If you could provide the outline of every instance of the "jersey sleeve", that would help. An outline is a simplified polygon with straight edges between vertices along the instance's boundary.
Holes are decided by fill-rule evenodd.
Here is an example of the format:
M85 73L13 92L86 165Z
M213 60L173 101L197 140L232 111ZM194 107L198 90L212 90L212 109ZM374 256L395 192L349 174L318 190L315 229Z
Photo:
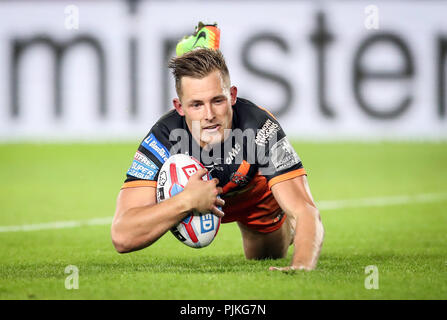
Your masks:
M257 150L257 157L259 173L267 179L269 188L271 188L274 184L306 174L301 160L288 139L284 131L277 120L269 112L265 110L265 120L263 120L261 126L257 131L255 142Z
M169 133L160 124L155 124L150 131L142 141L134 155L132 162L126 174L126 178L122 187L122 188L141 187L156 187L157 183L158 175L159 170L170 155L169 151L172 146L169 140Z

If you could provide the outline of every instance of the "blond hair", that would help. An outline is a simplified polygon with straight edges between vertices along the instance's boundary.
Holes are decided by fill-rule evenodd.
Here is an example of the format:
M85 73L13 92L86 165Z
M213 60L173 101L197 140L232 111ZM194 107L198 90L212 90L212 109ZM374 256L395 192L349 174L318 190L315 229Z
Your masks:
M171 70L175 80L175 85L178 97L180 98L182 93L181 86L181 81L182 77L190 77L198 79L201 79L207 76L211 73L217 70L220 71L223 80L229 85L229 73L223 54L218 50L206 48L199 48L188 52L178 57L175 57L170 60L168 66Z

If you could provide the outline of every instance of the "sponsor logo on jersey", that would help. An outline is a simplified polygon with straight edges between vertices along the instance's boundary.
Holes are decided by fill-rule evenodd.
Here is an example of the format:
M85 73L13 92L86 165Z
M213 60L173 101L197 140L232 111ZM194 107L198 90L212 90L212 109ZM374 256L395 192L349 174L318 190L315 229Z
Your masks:
M270 139L280 130L280 126L269 119L267 119L267 120L262 127L258 132L256 136L255 141L256 144L261 146L265 146Z
M300 162L301 160L288 140L286 136L277 142L272 147L270 151L271 155L271 160L277 171L287 169Z
M137 160L133 160L132 164L128 171L127 172L128 175L141 179L149 180L153 180L155 176L158 171L158 167L149 166L144 163Z
M204 233L212 231L214 228L214 221L211 213L207 214L203 214L200 216L201 226L201 233Z
M170 154L168 150L164 145L159 142L153 134L150 134L143 142L142 144L144 148L145 148L149 151L162 163L164 163L169 158Z
M228 156L225 160L226 164L231 164L234 159L239 153L241 149L241 147L239 143L236 143L232 149L228 154Z
M152 168L152 169L157 171L159 169L158 166L155 165L153 161L152 161L145 155L139 151L136 151L136 152L134 156L134 160L135 160L146 165L148 167Z

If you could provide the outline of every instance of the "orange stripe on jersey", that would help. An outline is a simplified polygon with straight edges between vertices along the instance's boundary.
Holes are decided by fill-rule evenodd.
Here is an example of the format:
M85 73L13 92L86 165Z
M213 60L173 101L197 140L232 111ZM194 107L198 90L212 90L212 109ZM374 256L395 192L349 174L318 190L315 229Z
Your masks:
M239 174L245 176L247 175L250 168L250 164L247 161L243 160L241 164L237 170L234 174L234 175ZM224 186L223 187L223 192L224 194L230 190L238 186L238 184L231 180Z
M121 189L137 187L155 187L157 186L157 182L156 181L142 180L135 180L137 181L132 181L124 183Z
M268 183L269 188L270 190L273 185L286 180L292 179L299 176L307 174L304 168L300 168L300 169L295 170L275 177L271 179Z
M277 120L275 116L268 110L260 106L256 106L267 113L276 120Z

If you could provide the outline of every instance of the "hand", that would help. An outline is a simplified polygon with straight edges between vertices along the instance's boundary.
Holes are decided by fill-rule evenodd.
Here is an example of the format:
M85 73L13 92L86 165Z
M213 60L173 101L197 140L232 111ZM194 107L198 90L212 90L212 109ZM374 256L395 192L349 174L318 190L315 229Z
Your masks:
M225 201L217 196L222 193L222 188L216 186L220 181L216 178L209 181L202 180L202 177L208 172L207 169L201 169L193 175L191 177L188 181L183 192L184 194L190 202L190 207L200 212L206 212L210 211L214 214L219 217L224 217L224 212L218 209L218 205L222 207L225 203Z
M296 273L294 272L301 270L310 271L313 269L300 265L302 266L296 266L278 267L270 267L269 270L272 271L280 271L286 273Z

